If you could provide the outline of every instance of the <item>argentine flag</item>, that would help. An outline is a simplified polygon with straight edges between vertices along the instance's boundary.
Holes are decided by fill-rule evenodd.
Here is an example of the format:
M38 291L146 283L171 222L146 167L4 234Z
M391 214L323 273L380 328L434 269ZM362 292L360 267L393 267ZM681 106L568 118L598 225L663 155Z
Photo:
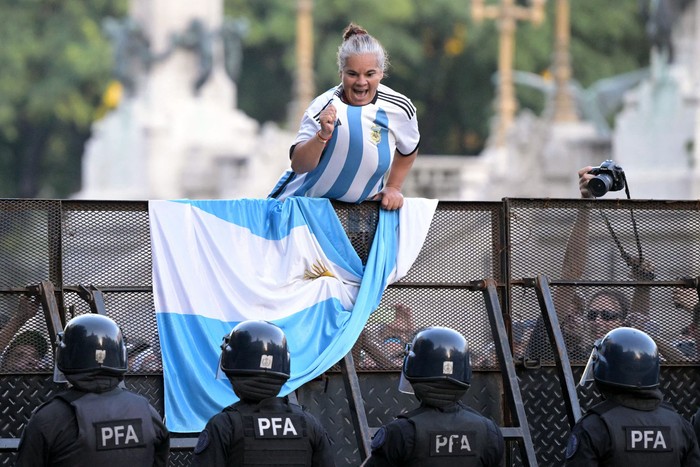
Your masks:
M286 333L291 359L291 376L280 394L287 394L326 371L350 351L365 325L369 316L377 307L387 285L405 276L421 249L437 205L437 200L408 198L399 211L380 210L378 225L367 263L364 267L346 235L329 200L320 198L293 197L283 201L268 199L149 201L149 218L152 247L153 293L163 361L166 425L173 432L187 433L201 431L209 418L237 400L228 380L216 378L221 340L239 322L250 319L264 319L279 325Z

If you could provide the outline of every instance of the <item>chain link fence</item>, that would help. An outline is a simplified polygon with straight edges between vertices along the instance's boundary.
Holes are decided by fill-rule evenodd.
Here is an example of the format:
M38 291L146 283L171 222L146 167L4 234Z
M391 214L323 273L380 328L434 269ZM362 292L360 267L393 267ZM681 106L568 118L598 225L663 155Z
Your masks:
M550 343L545 333L538 301L528 279L544 274L549 279L560 325L575 375L579 375L595 339L611 326L630 325L645 330L657 340L663 353L662 392L688 418L698 405L698 357L694 340L699 324L697 279L700 274L697 245L700 238L700 206L694 202L667 201L505 199L501 202L440 202L419 257L405 278L389 287L352 351L371 426L387 422L400 411L412 408L416 402L396 389L404 348L418 330L431 325L452 326L469 339L475 375L465 401L503 425L510 419L503 401L501 375L483 296L468 287L472 282L488 278L496 279L539 465L561 464L569 428ZM162 368L151 288L151 253L147 202L28 200L0 200L0 389L4 395L0 400L0 439L8 442L19 438L32 410L61 388L52 381L52 347L41 302L36 298L34 286L45 279L53 282L63 320L91 311L83 291L92 286L102 291L108 316L121 325L128 341L130 369L126 377L127 387L146 396L163 414ZM338 451L338 465L359 465L360 459L337 366L299 390L298 399L324 423ZM334 203L337 214L359 256L366 260L378 218L377 203L350 205ZM171 465L189 465L190 450L173 450ZM589 388L579 393L583 410L600 397ZM522 464L513 442L509 444L509 466ZM15 454L9 449L0 452L0 465L11 465Z

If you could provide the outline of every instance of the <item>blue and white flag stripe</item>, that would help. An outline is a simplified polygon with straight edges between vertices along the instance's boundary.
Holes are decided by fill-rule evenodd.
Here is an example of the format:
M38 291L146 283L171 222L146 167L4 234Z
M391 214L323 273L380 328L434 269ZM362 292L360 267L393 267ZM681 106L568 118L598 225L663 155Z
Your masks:
M328 199L293 197L283 202L272 199L255 199L192 201L149 201L152 250L154 300L163 360L166 424L172 432L196 432L201 430L211 416L236 400L228 380L215 379L222 338L239 322L249 319L263 319L277 323L287 336L291 357L291 376L281 393L288 393L326 371L352 348L371 312L375 310L387 285L405 276L420 251L438 201L408 198L400 211L381 211L373 245L364 269Z

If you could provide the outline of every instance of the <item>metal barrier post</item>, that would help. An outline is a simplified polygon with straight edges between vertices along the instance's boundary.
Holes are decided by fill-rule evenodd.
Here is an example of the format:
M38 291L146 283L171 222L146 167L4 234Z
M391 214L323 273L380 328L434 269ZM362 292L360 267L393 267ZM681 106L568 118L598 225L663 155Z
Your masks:
M576 390L576 386L564 340L558 320L557 314L555 310L549 285L549 281L547 277L543 275L538 275L534 281L534 284L544 323L546 329L551 343L558 375L567 411L568 422L572 428L581 417L581 410Z
M348 402L361 458L363 461L370 456L371 452L370 442L372 433L368 423L363 401L360 387L352 355L352 350L346 354L344 358L339 362L343 378L345 389L348 396Z
M509 341L498 298L496 283L493 279L473 282L473 288L483 292L486 307L494 341L496 345L496 351L499 364L502 369L503 380L506 394L506 401L515 417L514 422L517 426L507 427L501 427L501 431L505 439L510 439L519 441L521 455L526 465L533 467L538 465L524 407Z
M58 333L63 332L63 322L65 318L62 314L56 298L54 284L49 280L42 280L39 285L30 287L33 292L40 297L44 312L52 349L55 344Z

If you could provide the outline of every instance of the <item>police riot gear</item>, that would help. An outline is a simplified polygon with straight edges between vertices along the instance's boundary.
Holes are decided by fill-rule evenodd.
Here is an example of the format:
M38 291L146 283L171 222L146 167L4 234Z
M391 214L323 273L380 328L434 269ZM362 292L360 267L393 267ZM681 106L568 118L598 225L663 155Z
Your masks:
M125 342L119 326L111 319L105 316L96 314L84 314L71 319L66 325L64 330L59 334L56 352L56 365L59 370L66 375L89 372L108 375L123 375L127 370L127 352Z
M675 443L684 439L684 433L678 421L678 413L663 405L659 406L659 410L650 412L639 411L610 402L598 405L592 411L598 414L608 428L613 447L613 455L608 465L628 465L633 462L636 467L657 467L663 465L682 465L682 448Z
M233 453L234 458L243 459L242 466L265 465L310 465L311 451L305 419L300 408L288 404L288 410L261 413L259 407L238 403L225 412L232 417L234 425L234 432L243 433L243 444L246 449Z
M317 419L286 399L273 397L254 404L243 401L235 403L210 419L205 428L200 434L194 451L193 466L281 466L288 465L320 467L334 465L333 455L327 435Z
M607 386L635 390L656 388L659 384L660 361L657 347L652 338L642 331L633 328L621 327L608 332L601 340L596 341L581 382L594 380Z
M47 461L54 467L70 467L78 465L166 465L169 455L169 433L161 417L145 398L117 387L127 369L127 354L125 342L119 326L108 317L96 314L86 314L71 319L57 338L55 375L70 381L72 386L35 410L23 431L17 457L17 467L47 465Z
M161 417L145 398L121 389L114 385L111 390L98 393L86 392L71 388L57 395L36 409L22 432L15 465L19 467L33 467L50 465L54 467L73 467L79 465L135 466L140 465L167 466L169 454L169 433Z
M277 397L282 386L290 377L290 361L286 338L283 331L273 323L257 320L239 322L224 339L218 368L225 373L240 400L212 417L200 434L194 451L193 466L278 466L289 465L319 467L331 467L335 465L328 435L316 418L285 398Z
M458 402L442 408L433 407L423 404L417 409L408 413L399 415L396 419L380 428L371 440L372 455L364 465L368 467L405 466L415 467L420 466L500 466L504 453L504 441L498 426L492 421L462 403Z
M229 376L236 375L259 375L264 374L277 376L286 381L290 375L290 362L286 339L282 330L272 323L260 320L243 321L233 328L222 344L222 353L219 367Z
M410 462L405 466L414 467L435 467L480 466L489 464L483 457L490 442L487 432L482 429L484 425L481 416L470 408L462 406L462 410L451 412L438 412L434 409L423 407L398 417L408 419L417 427L414 448Z
M407 379L413 386L417 383L448 381L465 390L469 387L471 379L471 368L467 340L456 331L445 327L430 327L418 333L411 344L407 348L404 360L401 380L399 388L402 392L413 393L412 389L406 383Z
M372 454L364 465L368 467L401 466L499 466L504 453L504 441L499 429L494 422L466 406L459 400L466 393L471 381L471 369L467 340L456 331L445 327L431 327L419 332L406 350L399 389L403 392L414 393L421 403L420 407L414 411L400 415L394 420L380 428L372 438Z
M451 381L443 380L444 381L424 382L414 382L411 386L417 398L424 404L435 407L444 407L460 400L466 392L465 388L458 386Z
M691 424L677 413L671 406L661 403L662 396L658 389L650 390L630 391L630 396L608 393L611 398L593 407L573 428L566 447L566 465L573 467L594 465L605 466L632 465L640 467L653 467L670 465L679 466L691 466L700 465L700 450ZM657 393L657 400L649 399L650 393ZM645 397L635 397L643 393Z
M270 322L259 320L248 320L240 323L233 328L229 335L225 337L221 346L222 350L219 364L220 370L224 372L230 381L235 392L241 399L256 402L271 397L277 396L290 375L290 365L289 354L285 335L279 327Z
M591 408L588 413L573 426L566 448L566 465L572 467L596 465L604 466L633 465L640 467L665 465L690 466L700 465L700 450L691 424L670 407L662 403L663 396L659 388L659 357L656 344L647 334L637 329L622 327L608 332L602 340L596 342L582 380L587 379L586 373L592 374L598 388L605 400Z
M78 397L70 397L72 393L56 396L65 400L74 407L79 429L79 449L75 450L75 465L151 465L154 458L154 447L156 436L148 401L143 397L118 388L106 393L84 393Z

